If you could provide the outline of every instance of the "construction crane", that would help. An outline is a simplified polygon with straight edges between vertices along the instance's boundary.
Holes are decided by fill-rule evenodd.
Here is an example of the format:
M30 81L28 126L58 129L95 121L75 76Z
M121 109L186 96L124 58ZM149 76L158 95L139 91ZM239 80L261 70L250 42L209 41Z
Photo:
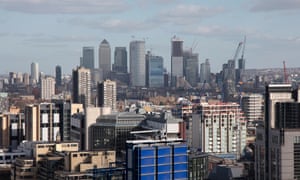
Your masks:
M241 59L244 59L244 55L246 42L246 36L244 36L243 47L242 52Z
M284 75L284 82L287 83L288 83L288 77L286 67L285 61L283 61L283 65Z
M235 52L235 54L233 58L234 62L236 62L236 60L242 47L243 43L244 42L239 42L238 46Z

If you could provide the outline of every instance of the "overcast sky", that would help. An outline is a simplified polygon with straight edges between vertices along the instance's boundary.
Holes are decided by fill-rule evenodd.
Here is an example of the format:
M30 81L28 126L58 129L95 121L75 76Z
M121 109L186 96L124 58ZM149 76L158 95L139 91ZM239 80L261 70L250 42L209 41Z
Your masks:
M147 50L151 50L153 54L163 56L165 66L170 70L170 40L175 35L184 40L184 49L194 48L194 52L199 53L200 64L209 58L213 72L217 72L227 60L233 57L238 44L246 34L247 38L245 54L247 68L283 67L282 62L285 59L287 67L300 67L300 0L228 0L224 1L214 0L120 0L0 0L0 74L5 74L11 71L18 72L30 72L30 62L38 62L40 66L40 71L50 74L54 74L55 65L61 65L64 73L70 73L72 69L78 65L83 46L95 46L95 64L98 68L98 46L104 38L110 43L112 50L112 62L114 47L119 46L126 46L128 51L129 42L133 40L145 40Z

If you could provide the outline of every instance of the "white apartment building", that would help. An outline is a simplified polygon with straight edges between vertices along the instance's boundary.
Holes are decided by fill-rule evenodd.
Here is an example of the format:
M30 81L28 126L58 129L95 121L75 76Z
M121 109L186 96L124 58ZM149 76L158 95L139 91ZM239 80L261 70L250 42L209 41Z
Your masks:
M41 84L41 99L45 100L49 100L51 99L54 94L55 96L55 79L52 77L44 77L43 79L42 77Z
M200 105L196 107L193 115L192 116L192 148L199 149L203 152L221 154L235 154L238 159L243 150L246 144L246 126L245 119L239 105L235 103L200 103Z

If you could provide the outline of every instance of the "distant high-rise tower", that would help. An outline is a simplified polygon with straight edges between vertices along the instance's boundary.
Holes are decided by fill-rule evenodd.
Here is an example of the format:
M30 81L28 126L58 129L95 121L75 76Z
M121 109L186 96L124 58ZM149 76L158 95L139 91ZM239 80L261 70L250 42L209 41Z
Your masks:
M23 76L23 82L25 85L29 85L30 83L30 75L28 73L24 73Z
M164 85L164 73L163 62L163 58L160 56L154 56L150 53L152 52L148 52L146 56L146 85L149 87L163 87Z
M175 86L176 85L177 77L182 77L183 75L183 41L178 38L179 37L174 36L171 41L171 86Z
M99 47L99 69L100 67L103 71L103 77L104 79L108 78L111 70L111 49L109 44L107 40L105 38L101 43Z
M107 80L103 82L98 84L98 98L99 106L102 107L110 107L112 111L116 111L116 98L117 94L116 87L116 83L115 81Z
M61 66L57 65L55 69L56 74L55 72L56 87L57 86L61 86L62 84L62 70Z
M92 47L83 47L82 57L81 62L81 66L86 67L84 68L94 69L94 48Z
M236 76L235 61L233 60L228 60L228 62L227 64L223 64L222 77L223 86L222 88L223 96L223 100L226 102L231 101L236 94Z
M134 41L130 42L130 77L131 85L134 86L145 86L145 74L146 76L145 69L145 41Z
M127 63L127 54L126 47L115 47L114 58L113 70L114 72L118 72L127 73L128 72Z
M31 62L31 83L33 84L37 84L39 81L39 68L38 63L33 62L32 64Z
M240 58L238 61L238 69L236 69L236 83L238 83L242 81L242 75L245 70L245 60L244 58Z
M52 77L48 77L50 76L41 78L41 99L45 100L49 100L51 99L54 94L55 96L55 79Z
M84 107L88 107L91 103L91 74L90 69L89 69L82 67L78 67L77 69L73 70L72 78L73 80L73 92L72 96L73 100L73 103L80 103L84 105Z
M205 63L201 63L200 72L200 82L203 83L205 82L210 83L210 73L211 75L210 64L209 59L207 59L206 58Z
M198 54L191 51L185 51L183 54L183 72L186 79L189 83L191 86L196 87L198 82L199 76L199 63Z

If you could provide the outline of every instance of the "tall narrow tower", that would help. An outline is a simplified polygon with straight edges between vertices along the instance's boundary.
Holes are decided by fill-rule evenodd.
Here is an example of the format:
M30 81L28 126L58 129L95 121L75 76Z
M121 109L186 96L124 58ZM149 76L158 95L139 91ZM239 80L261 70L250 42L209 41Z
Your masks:
M39 81L39 68L38 63L34 62L32 63L31 64L31 76L30 80L31 78L31 83L33 84L37 84Z
M145 82L146 74L145 70L146 66L145 59L145 41L134 41L130 42L130 77L131 85L134 86L145 86Z
M90 69L89 69L82 67L78 67L77 69L73 70L72 78L73 80L73 92L72 96L73 100L73 103L80 103L84 105L84 107L88 107L91 103L91 74Z
M83 47L83 49L81 61L82 61L81 64L83 67L91 69L94 69L94 47Z
M116 98L117 94L116 87L116 83L115 81L107 80L103 82L98 84L98 98L99 106L102 107L110 107L112 111L116 111Z
M49 77L45 77L41 78L41 99L45 100L49 100L51 99L54 94L55 96L55 79L53 77L47 76Z
M182 77L183 75L183 40L179 39L178 37L174 36L171 41L171 86L176 86L177 77Z
M62 84L62 70L61 66L57 65L55 69L55 78L56 84L57 86L61 86Z
M127 63L127 54L126 47L115 47L114 58L113 71L116 72L126 73L128 72Z
M106 79L108 78L111 70L111 49L109 44L107 40L105 38L101 43L99 47L99 69L101 68L103 71L103 78Z

